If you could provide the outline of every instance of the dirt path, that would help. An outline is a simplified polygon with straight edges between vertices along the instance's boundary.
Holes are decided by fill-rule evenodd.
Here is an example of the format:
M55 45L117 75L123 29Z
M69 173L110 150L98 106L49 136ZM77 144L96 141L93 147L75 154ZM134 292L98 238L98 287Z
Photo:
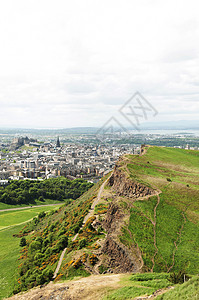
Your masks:
M62 253L59 260L58 264L55 271L53 279L54 278L56 277L61 266L61 264L63 260L65 253L67 249L68 248L65 248Z
M83 221L83 223L82 228L84 225L87 221L93 214L95 206L98 204L101 199L101 196L105 186L110 177L110 175L106 180L101 186L98 192L97 196L92 205L90 210L89 211L89 212L85 217Z
M13 296L8 300L36 300L43 299L48 300L52 299L73 300L93 300L93 299L97 300L102 299L103 296L106 296L107 290L114 289L122 286L118 283L124 275L122 274L110 274L112 275L106 274L108 275L92 275L88 277L77 280L66 281L63 283L51 283L41 288L38 287L33 289L28 292L18 295Z
M165 294L168 290L175 288L171 286L172 287L163 288L165 289L160 289L154 292L152 295L148 296L140 296L133 299L134 300L144 300L151 299L149 300L154 299L156 299L157 296Z
M92 205L91 208L88 213L85 217L83 221L82 226L80 229L82 229L89 218L93 215L95 206L98 204L101 199L101 196L105 186L111 175L110 175L101 186L98 192L97 196ZM65 248L62 253L59 259L58 264L54 273L54 274L53 278L55 279L58 273L62 263L64 257L65 251L66 253L67 248ZM73 238L72 241L75 241L77 238L79 234L78 232Z

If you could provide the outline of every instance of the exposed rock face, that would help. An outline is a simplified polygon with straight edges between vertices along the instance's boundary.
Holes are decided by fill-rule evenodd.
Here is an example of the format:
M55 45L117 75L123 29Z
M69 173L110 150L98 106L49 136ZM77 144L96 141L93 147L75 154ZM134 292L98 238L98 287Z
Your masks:
M123 217L123 213L122 215L121 211L117 205L113 202L112 201L109 205L106 216L105 220L103 222L103 226L107 233L111 233L111 232L115 231L115 230L117 226L117 221Z
M134 270L134 265L132 261L127 252L110 237L107 237L102 249L102 253L105 253L108 257L108 261L109 259L108 265L109 267L114 269L114 273L118 273L133 272Z
M139 260L136 249L131 249L127 248L125 245L120 243L117 237L120 233L121 227L123 223L123 219L125 216L121 209L114 200L110 203L107 212L105 219L102 224L108 235L102 247L101 254L106 254L106 265L113 273L117 273L136 272L141 269ZM132 250L135 252L132 254Z
M137 198L146 196L151 195L155 195L155 191L152 189L143 185L142 184L127 178L126 174L116 166L114 171L112 175L109 180L109 184L113 187L115 192L120 196L126 196L132 198Z

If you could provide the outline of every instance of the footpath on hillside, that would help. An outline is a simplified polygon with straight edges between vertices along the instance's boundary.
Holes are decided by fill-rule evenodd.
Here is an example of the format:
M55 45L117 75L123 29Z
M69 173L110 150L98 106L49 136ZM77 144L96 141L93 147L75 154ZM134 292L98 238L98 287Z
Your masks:
M101 186L98 192L97 196L92 205L88 213L85 217L83 221L82 226L80 229L82 229L89 218L93 215L95 206L100 202L102 193L106 184L110 177L110 175ZM62 263L65 253L67 249L68 248L65 248L62 253L58 262L58 264L54 273L54 274L53 278L55 279L58 273ZM79 234L78 232L73 238L72 241L75 241L77 238Z

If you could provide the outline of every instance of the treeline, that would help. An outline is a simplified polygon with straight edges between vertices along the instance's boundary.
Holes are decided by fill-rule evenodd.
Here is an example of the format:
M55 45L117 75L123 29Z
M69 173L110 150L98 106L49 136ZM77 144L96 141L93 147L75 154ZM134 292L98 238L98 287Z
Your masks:
M72 181L68 179L63 177L53 179L49 179L42 181L19 180L15 180L11 182L8 186L4 187L0 187L0 202L13 205L20 204L34 204L35 200L44 201L48 199L62 201L66 199L76 199L89 189L93 184L86 181L82 179L76 179Z

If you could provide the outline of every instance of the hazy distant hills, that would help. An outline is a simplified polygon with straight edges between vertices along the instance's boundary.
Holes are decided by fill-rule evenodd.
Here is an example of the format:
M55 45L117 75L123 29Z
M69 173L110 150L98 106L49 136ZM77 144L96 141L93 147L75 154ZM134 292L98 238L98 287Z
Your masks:
M22 134L20 135L27 134L51 135L66 134L95 134L101 128L99 127L75 127L71 128L41 128L37 129L31 128L0 128L0 134ZM141 124L139 128L142 130L195 130L199 129L199 121L193 120L194 121L188 120L189 121L181 120L180 121L158 122L146 122ZM126 126L126 129L131 130L135 130L135 128L131 126Z

